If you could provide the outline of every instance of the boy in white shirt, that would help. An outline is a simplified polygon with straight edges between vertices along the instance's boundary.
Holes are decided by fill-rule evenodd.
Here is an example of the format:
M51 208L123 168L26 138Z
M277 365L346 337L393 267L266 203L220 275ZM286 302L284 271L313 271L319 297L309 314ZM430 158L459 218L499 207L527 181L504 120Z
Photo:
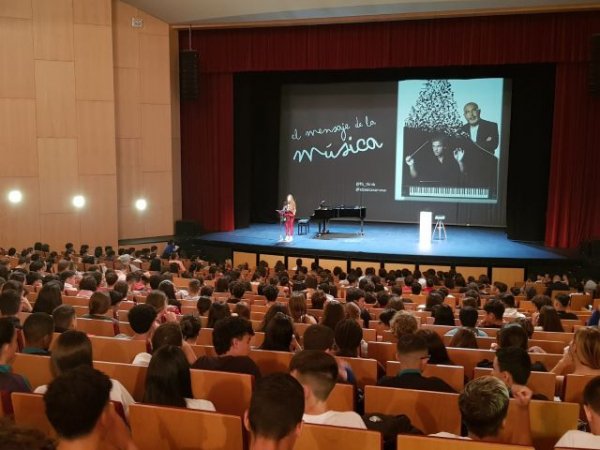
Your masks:
M305 350L295 354L290 363L290 374L303 385L305 397L305 408L303 418L304 423L329 425L362 429L367 429L361 417L354 411L341 412L328 410L327 405L327 400L336 383L338 375L338 365L334 357L320 350Z
M586 385L583 395L583 404L585 413L590 427L591 433L575 430L571 430L564 434L557 443L555 447L567 447L585 449L596 449L600 448L600 376L594 378Z

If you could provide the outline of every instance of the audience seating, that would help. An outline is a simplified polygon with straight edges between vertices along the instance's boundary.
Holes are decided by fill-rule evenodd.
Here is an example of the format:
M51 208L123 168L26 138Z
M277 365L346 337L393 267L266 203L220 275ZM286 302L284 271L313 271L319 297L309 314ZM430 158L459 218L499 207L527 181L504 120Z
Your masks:
M544 395L549 400L553 400L556 386L556 375L549 372L542 372L532 371L529 379L527 385L534 393ZM476 367L474 370L474 378L491 375L492 369L490 368L480 368Z
M597 376L593 375L576 375L570 374L565 376L563 385L564 395L564 402L571 402L581 404L583 403L583 392L587 383Z
M289 352L270 351L254 349L250 353L250 358L253 359L260 369L262 375L266 375L277 372L289 372L289 366L293 353Z
M458 394L446 393L374 386L365 386L365 413L372 413L376 412L395 415L404 414L410 418L412 424L426 434L436 433L440 431L444 431L455 434L460 434L461 419L458 407Z
M33 428L40 431L46 435L55 438L56 434L45 414L45 406L43 400L43 396L38 394L22 393L13 392L11 396L14 412L15 423L19 426Z
M327 403L328 409L336 411L353 411L355 408L355 397L354 386L342 383L337 383L327 399Z
M191 345L191 347L197 357L204 356L217 356L213 346L201 345L203 346L197 345Z
M377 361L373 359L360 358L340 357L340 359L346 361L351 367L357 381L358 387L362 388L366 385L371 384L371 385L376 384L378 372Z
M89 335L95 336L115 337L114 325L112 321L110 321L99 319L91 319L77 318L77 329L84 332Z
M552 332L538 331L534 331L531 339L536 340L559 341L568 344L572 341L573 337L573 333L561 332Z
M191 375L192 389L194 398L209 400L214 404L217 411L224 414L230 414L242 417L244 411L249 408L254 382L254 376L246 374L232 373L213 371L199 370L191 369Z
M133 440L139 449L185 450L194 449L230 449L234 450L243 448L243 435L241 418L237 416L179 408L165 407L137 404L131 404L129 411L129 419Z
M13 372L23 376L28 380L33 390L39 386L48 384L53 378L51 370L50 357L48 356L24 354L22 353L17 353L14 361L12 367Z
M533 447L495 443L491 442L473 441L458 439L431 437L411 435L405 435L399 434L397 438L397 448L411 450L429 450L439 448L446 450L533 450Z
M146 342L141 340L118 339L109 337L89 336L92 344L93 358L96 361L104 361L130 364L138 353L146 352Z
M300 435L295 444L294 450L336 449L351 450L379 450L382 446L381 434L377 431L353 429L349 428L310 424L303 424Z
M73 306L83 306L88 307L89 305L89 298L73 296L68 296L64 295L63 294L62 299L63 304L67 304Z
M464 387L464 368L460 366L439 365L427 364L423 372L423 376L428 377L436 377L443 380L459 393ZM399 361L387 361L386 374L388 376L396 376L401 369Z
M121 334L132 337L135 333L128 321L126 322L120 321L119 324L119 328L120 334Z
M129 364L101 361L94 361L93 364L95 369L99 370L111 378L119 381L133 397L136 402L142 401L144 395L147 367L141 366L136 366Z
M389 342L384 342L368 341L368 349L369 357L374 359L381 363L385 367L387 361L391 361L396 359L395 355L396 353L396 344Z

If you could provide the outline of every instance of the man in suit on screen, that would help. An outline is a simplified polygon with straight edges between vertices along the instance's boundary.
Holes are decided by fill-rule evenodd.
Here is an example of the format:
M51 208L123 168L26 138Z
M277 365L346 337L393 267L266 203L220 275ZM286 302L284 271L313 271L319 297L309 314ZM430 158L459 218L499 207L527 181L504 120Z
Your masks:
M495 151L498 147L499 141L498 127L497 123L480 119L481 111L478 105L471 101L464 106L464 116L467 122L461 129L463 131L470 137L470 140L483 150L494 155Z

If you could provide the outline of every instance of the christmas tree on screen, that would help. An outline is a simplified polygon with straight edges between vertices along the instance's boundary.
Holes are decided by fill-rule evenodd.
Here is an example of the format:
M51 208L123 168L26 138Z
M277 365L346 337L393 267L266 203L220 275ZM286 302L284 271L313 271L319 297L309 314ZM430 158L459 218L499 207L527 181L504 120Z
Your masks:
M411 107L411 110L406 120L405 125L407 127L434 133L441 133L451 136L457 135L462 124L461 118L450 82L447 80L427 80L420 92L415 105Z

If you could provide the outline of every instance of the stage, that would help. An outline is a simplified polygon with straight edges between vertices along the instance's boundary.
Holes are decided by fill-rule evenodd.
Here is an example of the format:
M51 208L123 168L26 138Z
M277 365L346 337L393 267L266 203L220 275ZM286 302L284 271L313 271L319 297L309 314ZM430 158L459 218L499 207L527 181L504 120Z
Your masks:
M419 224L364 223L364 235L360 235L360 223L356 221L332 221L329 228L331 233L316 237L317 223L311 223L310 232L302 235L295 234L292 242L280 242L280 228L278 224L253 224L248 227L228 232L209 233L190 239L186 243L205 252L218 248L225 251L288 256L303 256L315 258L333 258L349 260L361 260L423 264L470 265L493 267L568 267L579 263L579 252L547 248L540 244L510 241L502 228L490 228L447 226L447 240L433 239L429 247L419 246Z

